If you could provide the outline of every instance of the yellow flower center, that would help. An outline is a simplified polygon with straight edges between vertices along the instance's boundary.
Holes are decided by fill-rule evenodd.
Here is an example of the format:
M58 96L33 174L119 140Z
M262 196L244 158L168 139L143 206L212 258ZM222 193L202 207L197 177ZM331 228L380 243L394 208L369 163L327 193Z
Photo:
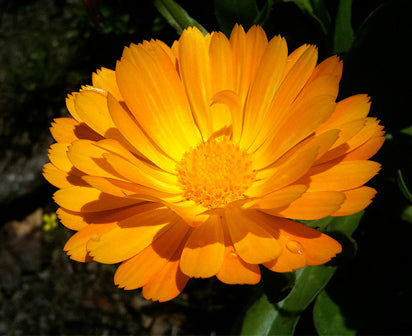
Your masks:
M201 144L185 153L182 159L177 165L178 179L183 189L185 198L196 202L207 208L216 208L225 206L229 203L244 198L244 193L250 186L255 179L256 173L252 166L251 155L242 150L236 145L232 143L226 138L222 138L218 140L212 140Z

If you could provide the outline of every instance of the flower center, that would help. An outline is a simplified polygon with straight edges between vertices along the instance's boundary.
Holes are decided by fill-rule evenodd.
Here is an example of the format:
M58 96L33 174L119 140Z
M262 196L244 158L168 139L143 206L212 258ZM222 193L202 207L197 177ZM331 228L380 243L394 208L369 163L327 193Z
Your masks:
M244 193L250 186L256 177L256 172L252 167L251 155L242 150L236 145L232 143L226 138L222 138L218 140L212 140L201 144L185 153L182 159L177 165L178 179L181 185L187 200L192 200L201 205L207 208L215 208L222 207L233 201L244 198Z

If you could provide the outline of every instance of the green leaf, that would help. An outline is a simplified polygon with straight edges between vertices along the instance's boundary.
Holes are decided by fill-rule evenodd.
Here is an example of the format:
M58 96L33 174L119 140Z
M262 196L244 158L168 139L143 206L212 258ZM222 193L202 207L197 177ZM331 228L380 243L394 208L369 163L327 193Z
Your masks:
M268 19L273 6L274 2L273 0L267 0L265 3L265 4L261 10L259 12L258 16L255 17L253 24L259 25L263 26L264 24L267 20Z
M194 26L198 28L205 35L207 34L207 30L195 20L179 5L175 1L171 0L153 0L154 5L160 13L169 23L173 28L175 28L178 34L182 33L184 29L190 26Z
M340 310L339 306L331 299L325 290L323 290L316 299L315 304L313 310L313 314L314 324L317 331L319 335L334 335L349 336L356 335L356 331L350 328L345 325L345 319Z
M349 51L353 43L354 39L354 33L351 24L351 18L352 0L340 0L335 20L335 26L333 44L333 53L343 53Z
M291 2L296 4L301 10L301 11L310 16L317 22L321 30L326 37L330 31L330 16L325 5L324 0L283 0L283 2Z
M270 298L265 293L251 305L243 318L240 335L259 335L263 336L272 335L293 335L296 326L301 314L330 280L336 269L336 266L329 266L323 265L321 266L308 266L301 270L295 271L296 277L295 285L287 297L283 300L274 304L270 304Z
M397 182L400 189L402 193L409 202L412 202L412 194L406 184L403 177L402 171L399 169L398 168L397 175Z
M349 237L354 233L357 228L364 213L364 211L361 211L357 213L352 215L340 217L334 217L333 219L324 231L325 233L329 234L333 232L339 232Z
M288 295L281 301L277 303L273 303L272 292L267 290L268 284L262 284L266 292L256 300L252 304L241 318L240 335L293 335L296 326L302 313L323 289L332 277L337 268L336 263L329 263L329 264L318 266L309 266L294 272L296 278L294 286ZM351 236L358 226L363 214L363 211L353 215L344 217L331 217L315 221L309 221L314 227L318 226L323 227L324 231L337 238L343 244L344 254L349 250L350 255L351 245L355 243ZM263 276L263 281L270 281L270 277ZM277 281L284 287L286 282Z
M409 223L412 223L412 205L407 205L403 210L401 214L401 219Z
M312 228L318 229L321 231L323 231L334 219L334 217L328 217L324 218L315 220L299 220L298 222L302 223L303 224Z
M406 134L410 136L412 136L412 126L408 126L410 127L407 127L403 129L400 130L401 133Z

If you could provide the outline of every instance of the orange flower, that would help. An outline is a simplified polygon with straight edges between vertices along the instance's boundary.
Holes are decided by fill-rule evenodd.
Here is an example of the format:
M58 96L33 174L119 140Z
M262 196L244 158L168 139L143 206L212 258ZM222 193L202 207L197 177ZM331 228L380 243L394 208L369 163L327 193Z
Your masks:
M163 301L172 299L181 292L190 277L205 278L215 276L226 284L257 284L260 280L259 263L276 272L288 272L309 265L324 264L342 250L340 244L330 237L286 218L308 220L353 214L365 208L377 192L363 185L380 170L380 164L368 160L384 142L382 127L376 119L367 117L370 105L367 95L356 95L335 103L343 65L337 57L330 57L317 66L317 48L306 44L289 54L285 40L278 36L269 41L261 27L255 26L246 33L236 25L229 40L219 31L203 36L197 28L187 28L171 48L160 41L153 40L126 47L115 71L103 68L92 75L92 84L67 97L67 106L73 118L56 118L50 130L57 142L50 147L50 162L44 166L44 177L59 189L53 197L60 207L57 214L65 226L78 232L67 242L65 249L73 260L121 263L115 275L115 284L126 289L143 288L143 295L148 299Z

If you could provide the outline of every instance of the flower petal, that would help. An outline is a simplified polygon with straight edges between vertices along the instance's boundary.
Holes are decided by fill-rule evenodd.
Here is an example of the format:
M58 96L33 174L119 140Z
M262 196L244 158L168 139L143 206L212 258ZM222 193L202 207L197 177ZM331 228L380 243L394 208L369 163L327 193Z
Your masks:
M87 242L94 237L104 232L112 230L116 224L100 224L96 225L94 224L88 225L81 229L68 240L64 247L64 249L70 257L71 259L82 262L86 262L94 260L90 256L86 248Z
M164 192L177 194L181 193L181 189L177 186L177 178L169 174L170 176L166 175L163 171L157 170L155 167L143 162L134 163L134 164L118 155L113 153L106 153L104 156L108 163L112 166L115 171L129 181L138 184Z
M333 161L312 167L307 173L306 175L296 182L301 184L308 185L308 192L326 191L330 190L339 191L353 189L361 186L375 176L380 169L381 165L377 162L364 160L355 160L351 161L335 162Z
M209 49L211 85L211 94L213 95L220 91L229 90L235 90L236 79L232 48L229 41L223 33L219 32L214 32L211 37Z
M56 191L53 198L57 204L69 210L80 212L91 212L102 211L121 208L142 202L139 200L134 198L118 197L104 193L94 188L79 186L62 189Z
M46 163L43 168L43 175L47 181L58 188L66 188L76 186L88 186L88 184L80 177L63 171L57 168L51 163Z
M108 97L108 107L112 118L116 126L129 143L140 153L159 167L169 172L175 171L176 162L172 159L159 148L152 139L149 138L138 124L136 120L126 108L117 101L114 97L109 94Z
M366 208L371 202L376 193L376 190L370 187L362 186L362 187L350 190L347 190L343 192L345 195L345 199L338 210L330 216L345 216L349 215L354 214Z
M312 220L327 217L338 210L343 202L344 202L345 196L343 192L333 191L324 191L320 192L305 193L298 199L290 204L286 207L275 209L263 209L262 211L268 214L281 217L305 220Z
M56 211L56 213L61 223L66 227L71 230L79 231L88 225L90 224L86 222L85 222L83 216L82 218L81 213L75 212L70 211L61 207Z
M175 198L177 195L159 191L154 189L137 184L110 178L101 177L93 176L85 176L81 178L89 185L104 192L114 196L123 197L128 196L136 198L143 200L154 201L161 201L163 200L168 201Z
M371 138L365 143L351 151L343 156L343 160L347 161L352 160L366 160L370 158L377 153L377 152L382 146L385 140L385 137L381 136L376 136L378 137L373 137Z
M225 210L225 218L229 233L234 246L238 254L245 262L253 264L259 264L276 258L281 252L281 248L275 237L259 225L258 221L251 217L247 216L246 212L234 207Z
M114 124L109 113L107 105L107 93L103 91L95 90L82 90L76 95L74 99L74 103L76 110L82 121L83 121L92 129L102 136L106 136L110 132L117 132Z
M48 156L50 161L54 166L62 171L80 176L85 174L75 168L69 159L67 155L68 148L70 144L68 143L56 143L51 145L48 151L49 152Z
M208 220L203 224L193 229L187 241L183 250L180 262L180 267L183 273L191 277L204 278L210 277L216 275L223 263L225 249L221 218L218 216L210 216Z
M212 133L212 122L209 111L209 103L212 96L211 85L210 59L209 54L209 45L208 41L196 27L190 27L184 30L179 40L178 56L179 72L189 100L192 112L202 135L203 139L208 139Z
M96 72L92 74L92 82L94 87L101 89L109 93L114 96L118 101L123 100L121 94L117 85L115 71L113 70L102 67L101 69L96 70Z
M55 118L53 123L51 128L50 126L50 131L53 137L57 142L70 143L76 140L81 139L87 139L97 141L103 139L103 137L95 132L84 123L80 123L72 118Z
M241 148L248 148L258 135L268 113L274 96L281 82L287 59L287 48L286 41L278 35L268 43L267 47L260 60L260 64L252 81L247 97L244 113L244 122L240 144Z
M330 95L324 95L320 96L312 97L308 100L304 99L295 105L283 124L278 129L270 143L259 148L254 154L258 163L260 168L266 167L272 163L287 151L315 131L318 126L328 118L333 111L335 106L335 97Z
M230 37L230 42L232 47L234 60L235 69L237 69L237 73L236 76L237 80L235 92L239 95L241 104L243 106L249 91L250 85L255 75L256 70L260 62L260 60L267 46L268 42L266 34L260 26L252 26L246 34L241 26L235 24Z
M270 192L281 188L296 181L310 169L318 154L319 146L316 146L308 148L304 147L300 147L295 150L292 150L279 160L272 166L256 176L257 180L261 178L263 180L254 182L250 188L245 193L246 196L251 197L261 197Z
M128 290L138 288L143 286L150 282L151 280L156 278L158 273L162 270L169 261L174 261L181 251L183 246L182 244L188 232L189 227L181 221L179 221L169 227L167 231L163 230L156 236L152 244L148 246L138 254L122 263L117 270L115 276L115 284Z
M196 145L201 139L190 112L189 106L175 68L166 53L153 41L138 46L134 45L124 52L122 59L116 66L116 75L119 88L127 106L141 127L156 144L160 148L175 160L179 160L187 148ZM169 125L174 125L173 129Z
M364 118L368 115L369 111L371 105L369 96L362 94L358 94L339 101L336 105L335 111L325 123L319 127L318 132L328 129L333 128L338 125L341 125L351 121L359 119Z
M154 301L164 302L172 299L179 295L184 288L189 278L189 277L181 272L179 265L179 260L178 258L179 252L176 252L176 256L163 267L150 282L143 286L143 290L142 292L144 297L149 300L150 299Z
M225 246L225 255L223 263L221 268L216 275L219 280L227 284L256 284L260 282L261 277L259 265L255 264L251 264L247 263L241 259L232 246Z
M276 93L272 101L271 106L259 135L249 149L251 152L256 151L261 145L263 150L271 146L272 140L275 131L280 129L290 114L290 106L299 94L312 73L317 61L317 51L315 47L311 46L305 46L289 55L284 73L284 77L281 84ZM291 60L291 55L297 55L297 60ZM316 115L315 113L310 116Z
M88 175L106 177L118 179L122 179L122 176L117 173L110 165L103 156L107 151L97 146L95 142L88 140L77 140L72 143L68 149L67 155L73 166L84 173Z
M87 248L94 260L104 263L117 263L128 259L137 254L153 242L154 238L160 231L169 229L179 218L171 211L160 204L152 203L148 203L136 208L134 212L130 214L130 217L121 220L109 231L99 234L88 241Z
M267 216L266 219L262 218L262 221L269 230L276 230L279 234L279 241L282 247L282 254L276 259L263 265L276 272L290 272L296 269L304 267L306 265L318 265L326 263L337 254L341 252L342 248L340 244L332 238L316 230L295 222L289 220Z
M255 199L249 203L246 203L244 207L248 208L265 209L278 208L287 205L292 202L299 198L305 192L307 188L305 185L291 185L275 191L268 194L263 197Z

